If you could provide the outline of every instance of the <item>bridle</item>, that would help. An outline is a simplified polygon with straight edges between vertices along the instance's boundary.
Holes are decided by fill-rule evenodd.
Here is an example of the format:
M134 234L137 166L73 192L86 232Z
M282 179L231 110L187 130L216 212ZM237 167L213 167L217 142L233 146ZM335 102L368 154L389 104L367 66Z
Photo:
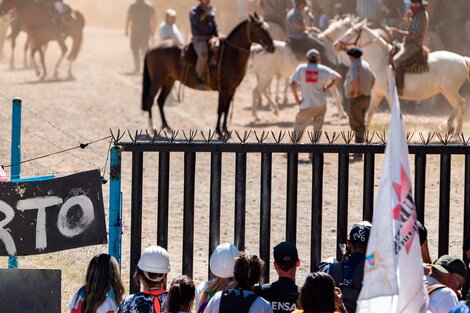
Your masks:
M236 44L227 39L224 41L230 46L240 51L246 52L247 53L251 53L251 49L249 48L247 49ZM251 26L251 25L247 25L247 39L251 46L252 41ZM250 22L248 22L248 24L252 23Z
M378 40L378 37L376 36L370 41L360 46L359 47L358 43L361 38L363 31L363 27L359 27L361 28L354 28L354 31L357 35L356 39L354 41L348 42L344 42L340 40L338 40L338 42L343 50L347 50L347 48L351 46L355 47L362 48L371 44Z

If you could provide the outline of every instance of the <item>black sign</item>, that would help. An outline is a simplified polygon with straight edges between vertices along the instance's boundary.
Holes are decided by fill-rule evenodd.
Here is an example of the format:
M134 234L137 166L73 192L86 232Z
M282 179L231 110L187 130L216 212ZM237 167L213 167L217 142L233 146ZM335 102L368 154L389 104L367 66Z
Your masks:
M23 269L19 270L7 269L0 269L0 313L7 313L29 312L42 313L61 313L61 270L39 270Z
M16 183L0 183L0 256L15 255L20 256L47 253L98 244L103 244L107 242L104 210L99 170L95 170L44 181Z

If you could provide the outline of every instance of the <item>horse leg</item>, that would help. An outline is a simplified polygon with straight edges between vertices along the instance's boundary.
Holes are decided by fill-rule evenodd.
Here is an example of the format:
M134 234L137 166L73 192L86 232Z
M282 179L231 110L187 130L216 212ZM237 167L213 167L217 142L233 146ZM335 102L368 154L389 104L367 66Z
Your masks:
M41 65L42 69L42 76L41 74L40 79L41 81L46 79L47 75L47 72L45 62L44 52L42 48L39 48L38 50L40 58Z
M16 38L12 37L11 40L11 51L10 66L10 70L13 70L15 67L15 54L16 42Z
M261 95L258 89L259 87L259 85L258 85L253 89L252 94L252 116L255 122L259 121L260 120L258 116L257 115L257 107L261 97Z
M346 117L343 107L342 103L342 99L339 91L337 87L336 86L331 89L331 92L334 99L337 109L337 115L338 115L340 119L342 119Z
M61 51L61 55L55 66L54 73L54 78L56 78L57 79L59 75L59 68L62 61L66 54L67 50L67 48L64 41L59 41L58 43L60 47Z
M235 90L232 91L227 91L226 90L225 95L223 91L220 92L219 101L219 108L220 106L220 100L222 100L222 110L224 117L223 126L223 130L226 135L228 133L227 120L230 107L232 101L234 96ZM223 96L221 95L224 94Z
M443 90L442 93L454 109L454 113L452 113L447 122L448 130L449 135L455 131L454 124L454 119L457 118L457 127L456 131L458 135L462 133L463 120L464 114L464 109L466 100L462 97L460 95L458 91L453 91Z
M162 86L159 97L158 97L157 101L162 121L162 130L167 130L171 131L171 129L168 124L164 113L164 106L166 99L171 92L172 89L174 84L174 81L166 81Z
M23 64L23 68L27 68L29 67L28 64L28 53L27 53L29 45L29 36L28 36L23 48L24 53Z
M385 96L383 96L372 94L368 112L367 117L366 126L366 130L367 132L369 128L373 117L377 110L379 105L384 97Z
M285 107L288 103L288 99L289 85L290 85L289 81L290 81L289 79L285 79L284 91L284 95L283 104Z
M264 90L260 93L265 96L265 97L268 101L268 102L271 107L273 114L278 117L279 115L279 109L277 103L273 101L271 97L266 91L266 89L261 89Z

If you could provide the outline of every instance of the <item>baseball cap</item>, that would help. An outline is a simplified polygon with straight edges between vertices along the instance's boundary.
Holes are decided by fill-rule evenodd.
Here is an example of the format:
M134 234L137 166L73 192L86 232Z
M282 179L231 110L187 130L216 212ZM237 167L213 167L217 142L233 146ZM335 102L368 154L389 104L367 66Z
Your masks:
M349 240L353 243L362 245L366 246L368 242L372 225L369 221L363 221L361 222L353 225L352 229L350 231L349 236Z
M237 247L229 243L225 243L216 247L212 254L210 258L210 269L213 274L218 277L223 278L228 278L233 277L234 267L236 260L240 253Z
M170 17L174 17L178 14L177 13L176 11L172 9L168 9L167 11L166 9L166 15Z
M290 243L286 242L281 242L274 247L273 255L274 255L274 262L281 266L287 266L291 267L297 264L298 259L298 252L296 246Z
M465 278L466 278L467 272L465 263L460 259L456 257L448 255L443 255L433 263L432 267L442 273L448 274L452 273L456 273L460 275Z
M310 49L307 53L306 55L308 59L318 58L320 55L319 51L315 49Z

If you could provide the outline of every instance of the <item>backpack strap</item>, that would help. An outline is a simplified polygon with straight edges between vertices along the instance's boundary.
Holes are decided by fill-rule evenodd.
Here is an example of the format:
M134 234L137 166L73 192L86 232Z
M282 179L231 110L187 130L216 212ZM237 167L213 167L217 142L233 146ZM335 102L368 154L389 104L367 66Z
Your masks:
M240 288L235 290L225 291L222 294L219 310L219 313L248 313L251 306L258 297L258 295L252 293L245 297L243 295L243 289Z
M155 313L161 313L161 305L159 296L160 296L166 293L166 291L164 290L146 290L145 289L144 294L153 296L154 300L154 307Z
M429 296L434 292L437 290L441 289L446 288L446 286L442 284L432 284L434 285L427 286L427 291Z

